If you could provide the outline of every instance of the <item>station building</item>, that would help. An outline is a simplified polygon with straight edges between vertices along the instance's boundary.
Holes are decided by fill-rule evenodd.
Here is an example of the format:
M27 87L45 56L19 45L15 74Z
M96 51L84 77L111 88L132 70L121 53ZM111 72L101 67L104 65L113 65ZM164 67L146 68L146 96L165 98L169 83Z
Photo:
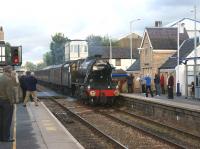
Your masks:
M197 47L195 50L194 37L194 25L195 21L191 19L185 18L174 22L164 27L160 27L146 28L144 32L143 41L142 39L141 45L139 49L140 53L140 58L136 60L134 64L130 66L127 70L128 72L133 73L136 79L134 81L134 88L136 92L140 92L141 90L139 79L145 75L150 74L153 82L154 76L157 73L164 74L165 78L165 83L167 86L167 79L170 73L172 73L175 79L174 93L176 93L177 85L178 80L180 82L180 86L181 94L186 97L190 96L191 82L196 82L195 87L195 97L200 99L200 91L198 83L198 79L200 74L198 74L200 70L199 67L199 59L200 55L199 48L200 22L196 20L197 31L196 29L197 41ZM178 36L177 23L183 24L184 25L182 33L179 33L180 57L180 64L181 65L177 66L177 40ZM194 60L196 56L196 68L195 70ZM152 87L154 85L152 82Z

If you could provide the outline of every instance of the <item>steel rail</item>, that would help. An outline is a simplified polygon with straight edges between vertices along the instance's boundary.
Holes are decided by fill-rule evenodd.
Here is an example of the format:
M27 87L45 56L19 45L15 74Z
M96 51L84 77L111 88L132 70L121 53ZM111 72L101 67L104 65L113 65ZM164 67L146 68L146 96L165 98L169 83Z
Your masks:
M173 146L177 148L185 149L186 147L180 144L177 144L177 143L163 137L159 136L156 134L142 128L134 125L132 124L119 119L111 115L104 112L98 111L98 110L94 112L96 112L101 114L120 123L128 127L130 127L134 129L136 129L144 133L145 134L149 135L149 136L157 139L163 142L168 143L168 144Z
M131 113L127 111L122 110L115 108L113 109L115 110L122 113L129 115L133 117L135 117L144 121L154 124L159 126L160 125L162 127L166 127L164 128L169 129L179 132L177 133L181 133L181 134L189 136L191 138L193 138L197 140L200 140L200 136L195 135L189 132L187 132L183 130L169 126L153 120L145 117L144 116L140 116L133 113Z
M120 149L128 149L128 148L116 140L111 137L107 135L103 132L91 124L86 120L81 117L77 114L72 111L66 107L64 106L63 105L52 98L50 98L52 97L48 98L60 106L64 111L69 112L71 113L69 114L71 114L83 123L88 127L99 134L100 135L104 137L117 148Z

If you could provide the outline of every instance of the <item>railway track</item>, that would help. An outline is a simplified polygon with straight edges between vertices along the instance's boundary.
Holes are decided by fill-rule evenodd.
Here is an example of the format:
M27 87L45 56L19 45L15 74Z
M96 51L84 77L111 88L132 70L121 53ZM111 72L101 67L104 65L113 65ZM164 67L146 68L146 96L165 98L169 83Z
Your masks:
M125 111L118 109L108 109L110 110L105 109L107 110L96 111L114 120L124 124L128 126L136 128L151 136L167 142L181 148L200 148L200 137L192 134L163 124L144 117L137 115L134 114L127 111Z
M117 148L122 149L127 149L127 147L123 145L122 144L111 137L107 135L97 128L76 114L71 111L51 97L49 100L44 100L45 105L50 109L53 114L57 117L68 130L84 147L90 149L90 148L101 149L103 148L110 149L114 148L113 149Z
M59 97L54 97L53 102L60 105L65 112L65 113L54 112L54 116L55 115L62 121L67 123L71 123L71 121L66 119L66 113L69 113L78 119L88 127L94 131L98 129L101 134L100 136L107 134L107 138L110 138L124 147L133 148L149 148L151 145L151 148L198 148L200 147L198 140L200 140L199 137L187 132L174 128L152 120L142 116L137 115L132 112L123 109L99 108L89 107L76 102L69 102L65 100L59 99ZM144 141L134 139L134 142L148 142L148 137L152 138L149 143L141 144L134 144L130 141L126 141L134 138L135 137L130 135L134 134L138 134L130 129L135 129L140 132L139 137L142 133L142 137ZM122 133L128 133L130 137L128 137ZM118 132L118 134L112 133L111 134L112 130L114 132ZM111 141L105 141L107 142L113 142ZM125 141L122 139L125 138ZM128 131L133 131L131 132Z
M97 112L100 110L97 108L93 108L78 104L73 103L71 105L72 101L70 104L66 102L66 100L57 99L55 102L63 107L61 108L67 108L67 111L69 111L73 113L74 116L78 118L88 122L92 125L97 129L101 130L102 133L110 136L115 139L112 140L119 140L115 142L121 142L119 143L123 144L129 148L157 148L184 148L184 147L177 144L174 144L174 142L167 142L166 140L157 138L148 134L148 135L143 132L142 133L140 129L138 132L138 128L132 128L131 126L127 126L124 124L117 122L104 114L102 114L106 112Z

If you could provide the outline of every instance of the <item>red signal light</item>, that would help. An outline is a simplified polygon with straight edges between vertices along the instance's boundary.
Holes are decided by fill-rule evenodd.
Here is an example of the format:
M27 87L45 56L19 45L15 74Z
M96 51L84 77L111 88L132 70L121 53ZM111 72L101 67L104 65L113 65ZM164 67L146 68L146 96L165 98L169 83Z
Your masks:
M13 49L12 56L12 62L14 65L19 64L19 59L18 48L14 48L16 49Z
M18 64L19 62L19 57L18 56L14 56L13 61L14 64Z

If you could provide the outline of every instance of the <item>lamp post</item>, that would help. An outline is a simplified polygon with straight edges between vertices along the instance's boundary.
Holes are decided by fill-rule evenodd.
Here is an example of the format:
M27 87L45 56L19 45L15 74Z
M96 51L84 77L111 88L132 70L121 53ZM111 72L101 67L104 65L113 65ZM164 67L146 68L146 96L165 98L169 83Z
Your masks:
M181 96L180 87L179 76L179 72L180 58L180 33L184 33L184 23L181 23L180 25L180 20L177 24L177 96Z
M194 7L194 31L195 29L194 34L195 37L194 42L194 84L195 90L196 90L197 80L196 81L197 72L197 68L196 70L197 66L197 47L196 49L197 45L197 41L196 28L196 4ZM200 98L196 96L197 95L197 92L198 91L195 91L195 95L196 94L194 97L196 98Z
M131 63L132 65L132 58L133 60L132 51L133 53L132 48L133 50L132 41L132 23L136 22L137 21L142 20L140 19L136 19L131 21L130 22L130 53Z
M110 36L109 37L110 49L110 59L109 57L110 61L110 64L112 64L112 40Z
M177 76L177 96L181 96L180 89L179 75L179 47L180 49L179 42L179 34L180 26L180 22L178 22L177 27L177 70L178 68L177 73L178 71Z

